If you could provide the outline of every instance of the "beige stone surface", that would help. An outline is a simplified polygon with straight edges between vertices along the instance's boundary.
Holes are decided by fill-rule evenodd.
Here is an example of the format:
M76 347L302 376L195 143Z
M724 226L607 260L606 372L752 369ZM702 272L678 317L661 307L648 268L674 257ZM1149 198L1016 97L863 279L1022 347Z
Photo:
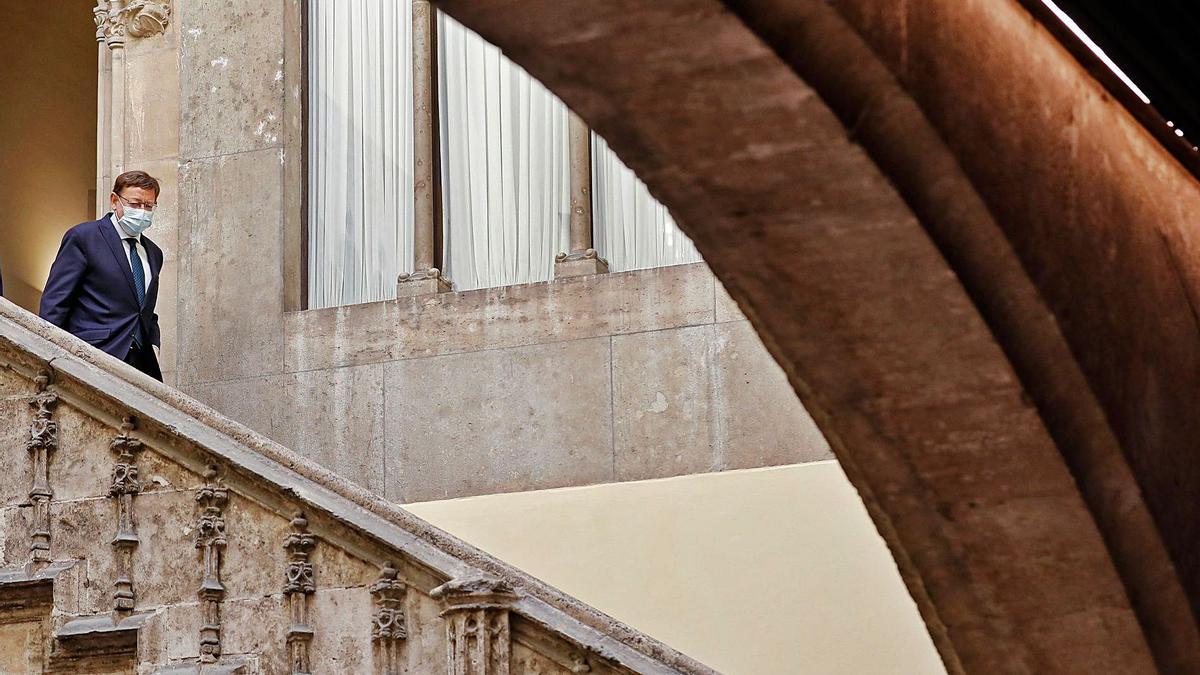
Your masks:
M8 424L0 425L0 448L10 449L0 455L0 470L7 479L0 481L0 505L6 506L15 505L26 500L29 489L29 472L27 454L24 448L29 435L29 424L33 421L34 409L29 405L27 397L0 398L0 419L12 421Z
M127 168L150 161L177 158L179 149L180 122L179 51L166 44L161 36L152 40L135 40L126 46L126 100L125 133ZM178 35L172 24L172 35Z
M713 436L713 421L723 412L716 407L711 386L713 326L705 326L613 337L612 345L615 476L617 480L631 480L714 471L715 445L721 441Z
M311 596L310 611L315 625L321 626L321 630L316 631L311 647L313 662L322 664L330 673L372 673L373 656L370 634L361 627L371 625L372 619L370 594L365 587L333 590L320 590Z
M0 673L40 673L43 669L46 642L45 635L45 624L41 621L20 621L9 623L0 622Z
M206 384L194 385L180 384L181 390L219 411L230 418L248 426L286 445L294 445L296 439L295 428L289 422L289 405L285 395L291 377L285 375L271 375Z
M426 296L385 303L373 303L287 314L285 321L287 340L286 370L297 371L526 345L711 323L713 319L713 277L703 264L693 264L532 284Z
M179 272L179 317L186 329L179 333L179 380L184 383L204 382L280 372L282 368L281 285L278 263L280 254L277 228L280 216L279 159L276 151L264 150L227 157L191 161L180 168L180 239L183 248ZM245 186L253 186L253 198L248 198Z
M715 428L714 435L720 441L714 463L719 469L742 469L832 459L833 455L828 443L791 389L785 374L767 351L749 323L743 320L717 324L713 329L712 370L714 398L719 401L719 406L711 422Z
M382 494L385 488L385 470L390 458L394 463L399 458L387 456L387 442L385 416L385 366L378 365L301 372L287 376L284 392L285 424L291 437L290 447L342 476L359 484L376 493ZM403 390L396 390L394 395L404 395Z
M718 281L715 285L715 322L720 323L732 321L743 321L747 319L737 304L732 298L722 284Z
M180 66L181 130L180 156L191 159L279 147L284 110L283 91L283 3L237 0L215 3L204 0L180 0L176 5L175 14L181 35ZM277 222L280 212L277 204L273 212ZM275 151L276 167L280 158ZM277 181L270 186L278 190Z
M749 324L742 320L712 325L613 337L613 397L616 479L634 480L731 469L789 464L833 457L827 443L791 390L781 369L770 357Z
M612 466L609 373L610 339L598 338L395 362L386 368L388 463L386 495L398 501L424 500L488 492L524 490L612 480Z

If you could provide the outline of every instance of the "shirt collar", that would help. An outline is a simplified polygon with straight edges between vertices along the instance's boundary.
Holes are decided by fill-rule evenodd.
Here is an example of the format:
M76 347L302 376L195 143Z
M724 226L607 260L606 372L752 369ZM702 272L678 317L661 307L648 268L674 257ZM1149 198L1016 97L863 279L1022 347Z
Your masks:
M133 238L138 244L142 244L142 239L140 234L136 235L130 235L124 231L117 221L117 218L114 212L110 212L108 216L119 237L123 240Z

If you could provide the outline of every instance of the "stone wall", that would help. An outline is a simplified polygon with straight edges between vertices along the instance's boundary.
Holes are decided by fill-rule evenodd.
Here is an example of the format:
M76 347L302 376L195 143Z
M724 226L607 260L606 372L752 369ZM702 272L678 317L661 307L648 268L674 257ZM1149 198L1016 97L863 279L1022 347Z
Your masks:
M830 457L827 446L757 337L704 265L699 265L300 312L301 158L300 1L214 3L177 0L166 34L129 42L127 50L126 166L146 169L163 180L164 193L153 236L167 253L159 304L163 325L163 365L166 381L390 499L409 501L795 463Z
M182 385L183 390L391 500L404 502L797 463L830 457L826 444L754 332L703 264L697 264L284 314L283 323L283 372ZM180 371L184 377L201 377L203 361Z

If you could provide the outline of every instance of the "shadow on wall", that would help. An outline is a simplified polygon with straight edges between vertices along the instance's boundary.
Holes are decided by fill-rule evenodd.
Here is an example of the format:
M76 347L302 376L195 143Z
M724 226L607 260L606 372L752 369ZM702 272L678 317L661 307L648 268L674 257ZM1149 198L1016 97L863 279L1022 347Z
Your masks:
M4 217L0 225L0 270L4 276L4 297L31 311L36 311L43 286L64 232L70 227L93 217L96 153L96 47L92 12L93 0L60 0L23 4L20 12L12 12L5 20L13 31L23 36L21 49L10 50L0 62L0 86L9 102L0 107L0 177L0 204L4 204Z

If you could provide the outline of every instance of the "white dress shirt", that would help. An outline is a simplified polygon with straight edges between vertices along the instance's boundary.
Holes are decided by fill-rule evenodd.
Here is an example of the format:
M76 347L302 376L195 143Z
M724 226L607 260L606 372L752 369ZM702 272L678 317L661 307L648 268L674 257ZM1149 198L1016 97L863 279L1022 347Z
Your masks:
M145 289L147 293L151 282L151 269L148 254L140 234L133 237L135 240L144 273ZM121 227L117 222L116 213L110 213L109 216L112 224L121 239L121 246L125 254L132 272L132 258L128 244L125 240L131 237Z

